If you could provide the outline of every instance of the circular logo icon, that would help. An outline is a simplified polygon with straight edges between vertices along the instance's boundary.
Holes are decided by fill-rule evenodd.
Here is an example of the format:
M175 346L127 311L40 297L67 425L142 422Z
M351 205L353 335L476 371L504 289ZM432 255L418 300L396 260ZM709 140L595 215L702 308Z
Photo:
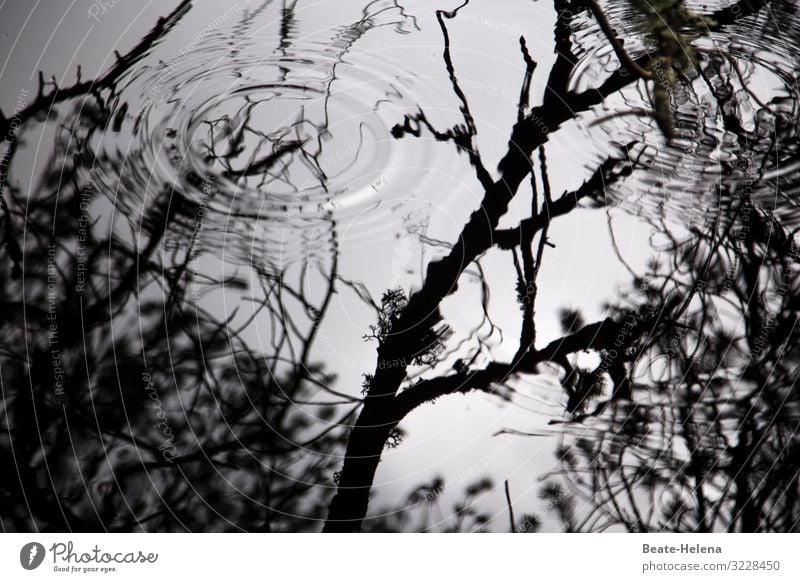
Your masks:
M42 544L35 542L30 542L23 546L20 552L20 562L23 568L27 570L32 570L41 565L45 557L45 549Z

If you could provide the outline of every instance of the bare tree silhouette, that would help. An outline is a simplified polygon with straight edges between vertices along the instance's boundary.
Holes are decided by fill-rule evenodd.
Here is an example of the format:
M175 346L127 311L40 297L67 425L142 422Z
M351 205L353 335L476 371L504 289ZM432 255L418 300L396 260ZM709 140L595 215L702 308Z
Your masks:
M5 531L198 531L295 531L316 529L324 514L327 485L336 462L333 452L342 447L343 428L359 399L333 391L334 377L309 356L317 326L301 329L286 304L299 303L310 318L324 319L337 278L336 262L323 274L330 281L321 303L316 303L284 273L260 271L261 298L242 325L208 311L201 300L211 292L240 290L248 282L194 271L196 230L204 209L189 193L165 186L139 219L129 216L130 237L112 224L102 235L108 217L94 204L102 195L95 184L80 177L81 155L74 155L74 140L115 122L108 107L120 76L185 14L190 3L184 2L101 78L62 88L42 80L37 99L17 115L15 141L22 138L25 123L47 113L55 103L78 100L68 126L56 138L52 158L34 196L4 181L4 233L11 275L2 286L0 349L3 397L0 497L0 517ZM264 314L282 323L274 326L270 352L255 351L242 334L249 321ZM116 161L95 156L91 163L114 169ZM9 167L15 150L11 147L3 162Z
M576 437L567 439L559 454L563 470L559 474L588 508L579 529L593 531L617 526L632 531L796 531L800 522L796 433L800 422L796 393L798 346L797 245L793 233L769 212L753 204L742 185L730 197L740 199L731 219L669 240L667 265L654 261L625 305L614 307L622 313L656 311L676 296L687 298L664 324L665 333L616 349L626 363L629 400L603 400L594 410L574 419ZM662 223L660 232L670 233L670 226ZM604 362L614 354L605 353Z
M797 316L795 178L775 172L797 161L796 96L767 98L750 89L748 71L732 53L705 42L775 2L744 0L702 15L681 2L631 2L630 42L623 42L612 6L592 0L555 0L554 58L540 103L530 105L537 64L521 36L519 57L524 64L513 130L495 171L477 148L477 121L457 74L449 27L469 0L454 9L435 11L442 38L442 61L462 118L456 126L439 130L422 107L398 120L390 132L396 140L427 136L466 155L483 197L453 242L419 238L438 251L411 294L391 287L376 301L364 285L340 275L339 230L335 213L323 203L314 219L329 247L323 257L304 258L296 271L251 256L252 279L211 274L197 267L198 256L212 256L219 232L197 233L204 213L224 215L215 181L190 170L183 186L164 183L138 213L129 199L113 200L123 211L122 226L91 205L99 193L83 170L98 168L126 179L124 162L85 146L95 132L118 128L125 116L119 83L185 16L192 2L183 2L101 77L63 88L41 77L37 98L11 119L0 114L0 130L11 137L1 168L10 169L26 125L51 115L56 103L73 106L35 193L27 193L0 175L6 277L0 285L0 378L2 390L0 516L4 530L91 531L290 531L322 529L328 532L385 531L484 531L490 518L474 502L495 486L487 475L466 486L446 517L440 519L444 478L419 485L398 507L382 507L366 520L375 474L385 448L399 444L402 421L415 410L444 396L479 391L508 399L502 387L515 376L540 374L545 366L558 369L567 418L553 423L564 434L560 469L550 476L539 494L569 531L595 531L618 527L631 531L797 531ZM660 182L663 162L678 167L685 158L677 144L693 138L706 155L725 147L695 178L720 201L714 215L680 233L665 208L655 208L652 228L668 241L645 275L631 270L631 288L599 321L587 323L579 310L563 309L561 336L545 342L536 327L541 267L547 259L552 224L580 208L606 206L634 178L647 185ZM262 192L277 185L303 196L302 174L333 204L322 152L331 130L328 106L341 63L365 33L382 26L417 25L397 1L368 2L357 20L332 31L323 84L294 87L290 67L280 69L281 90L314 91L322 105L317 119L304 110L281 128L260 128L255 112L265 101L246 93L232 111L203 118L199 140L205 165L223 179ZM363 391L335 388L335 375L312 356L334 296L345 288L376 313L365 339L377 342L374 372L364 375ZM547 145L553 135L588 113L601 125L623 117L651 123L662 149L654 156L651 136L623 134L576 188L558 193L551 183ZM489 256L515 269L520 328L511 360L493 358L490 339L502 333L491 320L489 284L484 269ZM612 60L601 81L588 88L573 83L582 53L574 32L587 21ZM468 279L479 282L481 318L467 333L457 334L443 316L442 306ZM295 57L296 2L283 2L277 51L287 62ZM253 285L247 313L218 314L204 300L216 293L237 293ZM506 481L510 531L538 532L540 517L515 512ZM512 203L530 189L530 210L516 226L500 226ZM269 345L254 349L246 333L255 320L269 321ZM776 186L787 200L770 209L751 192L756 186ZM701 89L711 95L702 124L687 123ZM244 226L265 219L232 207L224 217ZM576 355L589 350L600 357L594 370L578 366ZM237 27L244 31L255 11L244 15ZM321 288L309 292L311 272ZM197 202L200 190L216 203ZM625 91L641 96L632 105Z
M603 202L605 190L640 168L648 167L635 153L634 142L621 146L619 156L606 159L579 189L554 197L548 179L545 143L566 122L632 84L653 86L652 109L644 113L655 120L668 140L675 138L669 103L678 78L684 77L695 62L701 71L717 70L717 53L712 52L704 63L692 56L688 61L676 58L677 51L685 50L692 39L682 37L685 24L691 20L719 33L741 16L757 12L765 3L740 2L703 17L685 10L682 3L648 9L647 17L663 19L668 27L644 27L654 46L637 58L628 54L615 39L599 6L556 0L555 60L547 77L547 86L541 104L529 109L529 85L537 65L528 54L524 37L519 41L527 69L520 93L518 120L510 136L508 150L498 165L498 176L493 178L475 144L476 128L465 93L459 85L451 55L447 24L467 2L452 11L436 11L444 42L443 59L461 106L464 123L442 133L431 126L423 112L406 118L394 131L396 137L430 131L439 141L451 141L468 155L477 179L485 191L481 206L475 210L447 255L428 264L423 284L407 298L391 291L384 296L382 317L375 336L379 339L378 362L361 411L351 433L336 496L332 500L325 531L360 531L367 509L370 490L384 445L399 422L417 407L446 395L477 390L492 392L492 386L506 382L512 375L536 373L538 365L550 361L565 370L563 385L569 397L568 412L579 412L601 385L595 376L574 367L568 356L586 350L609 352L620 336L628 346L670 334L670 324L686 306L691 297L672 296L648 311L627 312L576 328L540 349L536 349L535 306L538 284L536 277L545 253L550 222L575 209L581 200ZM494 361L482 368L465 365L454 373L408 382L408 364L434 365L450 330L439 313L442 301L456 290L464 271L492 248L508 250L517 269L523 318L517 356L510 362ZM569 83L577 60L573 52L572 25L577 13L590 9L615 49L621 65L598 86L577 93ZM531 179L534 193L531 216L512 229L498 229L499 222L525 179ZM630 399L629 362L619 357L608 368L615 398ZM668 83L659 85L653 70L668 69ZM534 175L533 154L538 151L540 195ZM379 362L402 362L398 367L382 367ZM672 42L662 41L665 34L673 34ZM676 14L667 13L676 6L682 7Z

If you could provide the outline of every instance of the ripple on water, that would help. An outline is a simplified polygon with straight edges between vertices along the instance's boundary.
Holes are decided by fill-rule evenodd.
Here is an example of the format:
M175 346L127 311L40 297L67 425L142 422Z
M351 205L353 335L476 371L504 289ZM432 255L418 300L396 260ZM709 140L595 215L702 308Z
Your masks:
M653 218L665 217L675 222L702 221L730 202L723 197L736 185L751 184L753 200L783 216L790 224L799 223L796 208L800 195L797 173L798 159L794 126L798 115L798 87L793 64L800 42L797 18L771 10L749 17L726 29L724 34L712 33L695 41L697 47L725 53L700 53L705 75L690 73L684 83L678 83L671 95L677 138L668 146L650 117L630 114L633 109L650 108L644 83L640 81L582 118L586 125L602 118L590 131L598 151L618 155L618 144L638 143L630 153L648 168L606 191L609 201ZM576 91L598 86L619 62L594 21L586 17L575 30L577 64L572 84ZM634 58L644 54L645 46L636 37L637 16L628 2L603 2L611 23ZM697 2L693 8L708 14L730 3ZM734 59L745 82L744 88L727 55ZM741 130L725 122L736 117L741 121Z
M452 103L452 96L432 94L415 77L416 60L423 52L403 51L402 40L414 36L395 34L411 29L409 18L377 1L372 17L345 25L313 28L314 32L304 37L289 29L277 43L275 14L257 33L235 25L230 35L220 31L205 38L190 51L173 59L157 54L128 78L111 115L116 121L94 136L92 178L112 189L118 209L135 218L157 193L166 187L183 196L197 212L202 208L202 225L187 221L191 228L201 229L196 245L218 252L223 244L227 260L278 265L340 248L342 224L348 226L347 244L365 246L393 238L402 224L387 202L402 197L411 199L424 190L435 193L439 206L448 202L434 182L456 170L446 163L429 173L431 140L395 140L390 128L421 103ZM381 41L369 39L372 29L383 29ZM399 39L387 48L387 35Z

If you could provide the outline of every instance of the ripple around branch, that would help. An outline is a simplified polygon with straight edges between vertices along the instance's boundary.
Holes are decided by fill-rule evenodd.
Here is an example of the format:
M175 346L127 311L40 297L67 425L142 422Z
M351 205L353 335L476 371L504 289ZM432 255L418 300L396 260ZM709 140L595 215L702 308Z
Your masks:
M409 145L392 137L390 128L421 103L458 111L449 94L420 79L415 71L430 66L421 50L404 51L403 43L387 44L387 39L411 39L413 35L395 34L408 17L375 4L378 14L350 24L323 29L304 37L291 27L280 30L278 39L236 25L230 35L215 30L169 61L157 51L152 60L127 78L109 116L115 121L96 133L91 143L93 163L92 179L113 194L114 205L135 225L156 193L167 190L182 198L190 209L189 228L194 229L196 247L216 252L225 244L227 260L286 264L303 257L328 254L337 246L331 224L348 225L348 244L363 247L393 240L402 232L402 220L394 216L398 199L413 200L417 212L419 192L433 192L438 205L448 201L441 184L463 168L443 155L434 173L429 170L434 140L419 139ZM370 30L385 27L381 43L370 39ZM277 30L274 21L264 28Z
M688 72L668 91L677 139L667 144L653 117L642 113L651 109L655 81L640 81L583 118L601 158L620 144L640 143L630 154L642 163L642 172L618 187L610 187L606 193L608 203L617 204L650 218L666 218L672 222L685 223L690 215L701 222L729 203L724 197L734 189L747 187L754 202L772 210L797 226L796 207L800 197L797 175L798 157L792 134L800 95L794 71L793 56L799 50L796 18L783 18L765 10L725 29L725 34L713 32L693 40L700 66ZM599 85L608 73L620 64L595 22L586 17L575 29L577 63L571 85L578 91ZM603 3L612 27L625 42L625 49L636 58L650 50L636 33L637 17L627 3ZM717 4L694 7L707 12Z

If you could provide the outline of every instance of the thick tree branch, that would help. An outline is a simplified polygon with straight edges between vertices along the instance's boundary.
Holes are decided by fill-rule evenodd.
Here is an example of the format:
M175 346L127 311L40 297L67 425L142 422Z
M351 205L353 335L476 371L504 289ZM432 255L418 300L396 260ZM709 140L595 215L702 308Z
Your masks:
M527 219L521 221L519 226L507 229L496 229L493 234L494 243L501 249L511 249L525 242L527 233L539 231L555 218L566 215L574 209L581 200L585 198L602 199L606 188L620 179L632 173L635 163L628 158L610 158L606 159L584 183L576 190L562 194L559 198L545 207L546 212L538 213ZM629 148L634 144L628 144L625 149Z
M508 363L492 362L483 369L463 372L418 382L399 394L395 400L398 413L395 420L399 421L419 405L445 395L475 391L491 391L491 384L504 383L512 374L523 373L535 373L538 365L547 361L557 361L563 359L566 355L589 349L603 349L611 346L618 333L619 325L609 318L602 321L585 326L576 332L553 341L540 350L532 350L517 362Z

